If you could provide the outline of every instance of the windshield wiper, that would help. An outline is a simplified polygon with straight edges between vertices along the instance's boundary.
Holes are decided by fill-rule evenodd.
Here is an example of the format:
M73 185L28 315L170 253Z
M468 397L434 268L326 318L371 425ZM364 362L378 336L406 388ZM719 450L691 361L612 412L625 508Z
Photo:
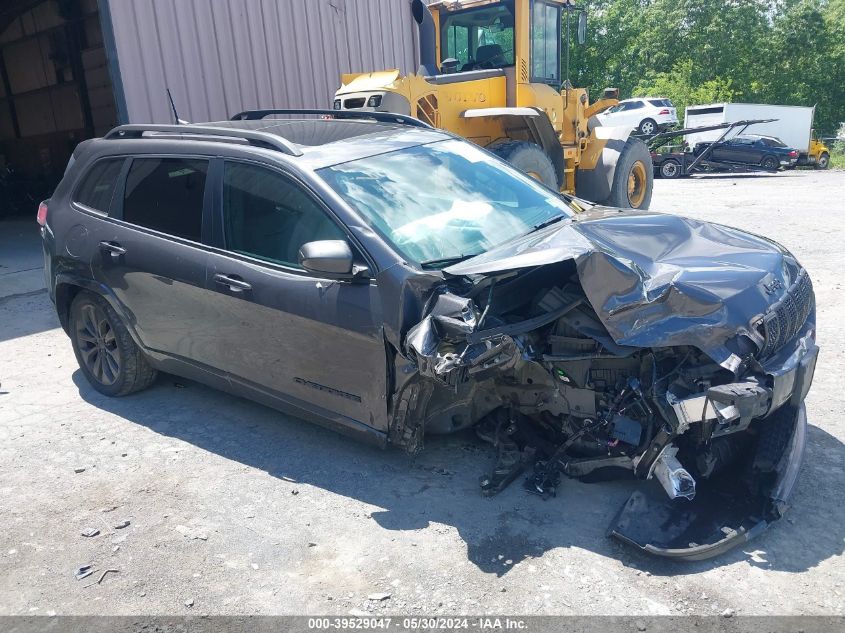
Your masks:
M562 214L548 219L533 226L533 228L527 233L532 233L547 227L569 217L568 215Z
M440 268L453 263L458 263L475 256L477 254L462 255L453 256L435 259L427 260L420 263L421 267L426 268Z

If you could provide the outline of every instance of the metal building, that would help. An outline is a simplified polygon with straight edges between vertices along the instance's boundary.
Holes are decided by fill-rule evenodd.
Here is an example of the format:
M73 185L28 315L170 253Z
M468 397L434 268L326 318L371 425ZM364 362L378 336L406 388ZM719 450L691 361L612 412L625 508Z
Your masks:
M36 197L56 183L75 144L123 122L172 122L172 115L165 91L169 87L181 118L193 121L220 120L244 109L278 107L329 107L341 73L390 68L415 69L417 31L406 0L3 0L0 10L0 169L0 216L15 210L18 194L7 193L10 166L17 181L15 192L29 190L29 197Z

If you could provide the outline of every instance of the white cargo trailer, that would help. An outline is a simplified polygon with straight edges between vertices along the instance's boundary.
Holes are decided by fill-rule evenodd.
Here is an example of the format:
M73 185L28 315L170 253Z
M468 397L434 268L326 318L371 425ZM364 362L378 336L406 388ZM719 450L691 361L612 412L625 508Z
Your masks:
M717 104L687 106L685 112L685 128L690 128L755 119L776 119L775 121L752 125L742 133L777 137L788 146L798 150L801 154L806 155L810 148L815 107L738 103L721 103ZM720 130L685 135L685 140L692 149L697 143L716 141L721 134Z

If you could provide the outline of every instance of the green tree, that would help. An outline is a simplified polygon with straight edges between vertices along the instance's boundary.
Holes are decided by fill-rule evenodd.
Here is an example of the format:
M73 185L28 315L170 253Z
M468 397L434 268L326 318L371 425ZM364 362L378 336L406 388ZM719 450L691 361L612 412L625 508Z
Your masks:
M633 91L633 96L659 96L671 99L682 120L686 106L690 105L707 103L732 102L738 93L732 88L732 81L720 78L712 79L701 82L693 79L695 72L693 61L688 59L677 63L671 71L663 73L653 74L639 82Z
M618 87L622 97L648 94L671 97L680 110L688 104L733 100L737 101L816 106L816 127L831 134L845 117L845 0L583 0L589 15L588 37L585 46L571 46L571 77L574 85L588 87L593 95L608 87Z

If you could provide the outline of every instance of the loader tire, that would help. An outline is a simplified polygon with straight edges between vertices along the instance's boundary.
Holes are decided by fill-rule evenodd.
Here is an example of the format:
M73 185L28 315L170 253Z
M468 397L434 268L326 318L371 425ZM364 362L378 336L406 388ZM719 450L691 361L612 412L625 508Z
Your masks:
M648 209L652 197L654 173L652 159L646 144L641 139L629 138L621 152L614 171L610 196L601 203L608 206L625 208Z
M559 183L555 168L549 156L536 144L524 141L506 141L493 144L487 149L516 168L542 183L551 189L558 191Z
M823 152L818 158L816 163L815 168L823 170L829 168L830 157L829 153Z

